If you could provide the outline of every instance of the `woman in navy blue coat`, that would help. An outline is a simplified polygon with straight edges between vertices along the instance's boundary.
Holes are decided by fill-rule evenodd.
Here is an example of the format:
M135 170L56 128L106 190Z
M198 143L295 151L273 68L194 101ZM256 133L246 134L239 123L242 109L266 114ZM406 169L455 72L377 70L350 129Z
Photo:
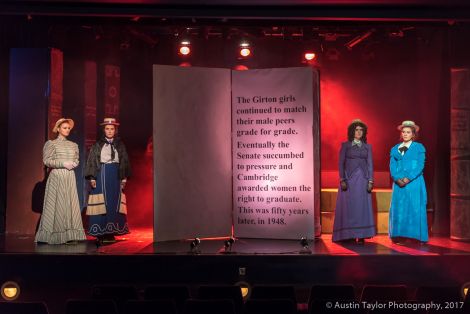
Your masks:
M358 119L353 121L348 127L348 140L341 145L339 160L339 166L340 186L338 190L332 241L355 240L359 243L364 243L364 238L368 238L373 237L376 233L376 229L373 214L371 196L371 191L373 187L373 173L372 150L371 145L367 143L367 126L360 120Z
M390 173L394 181L393 186L392 198L389 216L389 234L392 240L396 243L401 242L402 238L412 238L424 242L428 242L428 231L426 209L427 199L427 195L423 173L425 162L425 147L420 143L414 141L419 130L419 126L412 121L403 121L398 128L401 132L402 143L397 144L391 149L390 156Z

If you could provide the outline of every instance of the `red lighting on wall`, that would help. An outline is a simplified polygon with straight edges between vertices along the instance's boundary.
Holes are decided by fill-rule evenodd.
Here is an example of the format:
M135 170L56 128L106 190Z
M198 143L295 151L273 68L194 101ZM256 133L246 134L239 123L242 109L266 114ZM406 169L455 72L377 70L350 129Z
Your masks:
M249 68L245 65L236 65L234 68L234 70L241 71L249 70Z
M181 67L191 67L192 66L191 63L187 62L183 62L178 65Z

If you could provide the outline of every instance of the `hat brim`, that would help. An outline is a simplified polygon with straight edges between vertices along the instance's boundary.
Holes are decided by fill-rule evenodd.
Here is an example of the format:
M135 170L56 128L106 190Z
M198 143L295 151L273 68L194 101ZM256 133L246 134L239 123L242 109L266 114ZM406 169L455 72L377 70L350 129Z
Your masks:
M397 126L397 130L401 131L403 128L407 127L414 128L416 132L419 132L420 128L419 126L415 124L416 125L401 125Z
M64 123L68 123L70 125L70 129L72 130L74 126L74 121L72 119L66 118L61 118L63 119L59 119L55 124L54 128L52 130L53 133L58 133L58 129L60 125Z
M100 126L111 125L119 126L121 124L116 122L115 122L112 122L108 123L101 123Z

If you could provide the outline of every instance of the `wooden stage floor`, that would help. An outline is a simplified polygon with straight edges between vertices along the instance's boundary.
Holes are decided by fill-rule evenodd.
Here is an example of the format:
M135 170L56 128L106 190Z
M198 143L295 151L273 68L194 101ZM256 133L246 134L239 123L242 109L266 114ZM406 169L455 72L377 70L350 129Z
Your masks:
M380 235L368 240L363 245L331 243L331 235L324 235L316 241L310 243L311 254L301 254L300 241L281 240L239 239L234 243L231 254L223 254L223 239L202 240L199 254L190 253L190 241L176 241L153 243L153 229L134 229L131 234L110 245L98 246L92 238L76 245L57 245L35 244L33 235L0 235L0 282L14 280L21 285L21 301L45 301L50 307L51 313L62 313L67 299L89 298L94 285L132 285L141 291L150 285L187 285L194 290L200 285L221 284L234 284L241 281L254 285L294 285L298 291L307 291L314 285L350 284L360 290L365 284L405 285L411 289L421 286L461 286L470 281L470 243L456 242L447 238L431 237L429 244L409 243L402 245L393 244L387 236Z
M69 255L74 254L97 255L136 255L140 254L173 255L193 255L190 251L190 241L173 241L153 243L153 229L135 229L129 235L118 237L116 243L98 246L92 238L75 245L58 245L34 244L34 235L0 235L0 254L49 254L53 255L60 254ZM330 234L325 234L315 241L310 241L309 246L312 255L348 256L379 255L388 256L399 255L422 256L470 255L470 243L453 241L444 237L431 237L429 243L422 245L411 240L401 245L392 243L388 236L380 235L368 240L362 245L354 243L332 243ZM231 255L299 255L302 250L299 240L237 239L232 248ZM224 239L202 239L200 246L200 255L218 255L224 253Z

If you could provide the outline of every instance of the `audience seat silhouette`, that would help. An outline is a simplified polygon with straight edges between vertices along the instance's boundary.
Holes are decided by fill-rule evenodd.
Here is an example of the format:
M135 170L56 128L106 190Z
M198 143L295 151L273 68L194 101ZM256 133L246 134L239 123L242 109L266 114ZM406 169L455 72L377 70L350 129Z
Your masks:
M251 299L246 302L244 314L267 314L265 313L274 314L296 314L297 310L296 303L291 299L283 299L278 298L274 299Z
M178 314L176 306L173 300L130 300L125 303L124 308L124 314Z
M144 300L173 300L179 313L183 312L184 302L190 298L189 287L182 285L152 285L154 286L149 286L145 288L144 293Z
M134 286L124 285L94 285L92 291L92 299L111 299L119 302L123 302L127 300L138 299L137 291Z
M252 292L250 298L253 299L289 299L296 302L296 297L295 290L293 286L283 285L275 286L277 285L257 285L252 288Z
M431 301L462 301L461 291L460 287L452 286L430 286L424 287L417 287L415 299L418 301L422 301L424 302Z
M235 314L235 308L232 300L222 300L224 299L216 300L207 300L191 299L187 299L184 305L184 309L183 313L186 314Z
M46 305L41 302L0 302L0 313L3 314L48 314L48 310Z
M240 286L226 285L215 285L211 286L200 286L198 290L198 299L227 299L232 300L235 308L236 313L242 313L243 307L243 298L241 292Z
M313 301L314 300L336 300L334 299L343 300L356 300L354 288L352 285L314 285L311 290L309 300Z
M406 286L402 285L367 285L363 287L361 297L361 301L366 301L370 302L375 301L407 301L407 293Z
M68 300L66 304L66 314L118 314L118 310L116 304L113 300Z
M309 304L309 314L338 313L342 313L346 314L351 313L362 313L362 308L356 309L354 304L350 303L356 301L354 287L351 285L314 285L310 291ZM349 304L351 308L336 307L338 301L338 306ZM327 305L328 302L333 302L333 307L328 309Z

